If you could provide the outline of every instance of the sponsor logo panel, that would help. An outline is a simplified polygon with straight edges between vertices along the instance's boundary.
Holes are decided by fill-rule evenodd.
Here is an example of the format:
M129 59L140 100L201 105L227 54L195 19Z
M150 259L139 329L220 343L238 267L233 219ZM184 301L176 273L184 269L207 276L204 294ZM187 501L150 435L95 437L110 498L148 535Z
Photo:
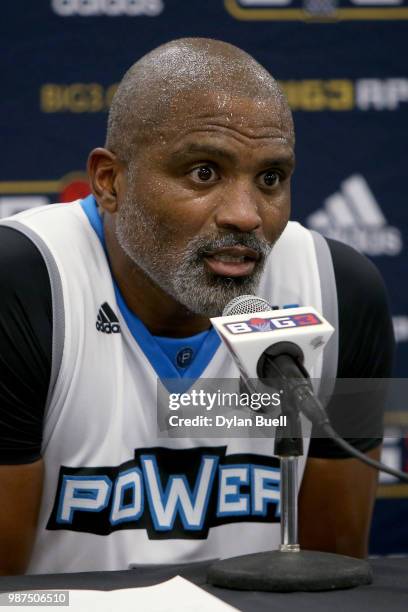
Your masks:
M383 79L369 78L362 78L354 80L345 78L288 80L279 82L288 99L292 111L315 112L328 111L332 112L369 111L396 111L403 107L408 101L408 78L396 76ZM39 96L39 103L41 112L49 114L56 113L71 113L75 114L107 112L118 85L117 83L105 85L94 82L76 82L74 83L45 83L40 87Z
M42 206L50 203L49 199L44 196L0 196L0 218L5 218L31 208Z
M408 342L408 316L404 315L396 315L392 317L394 330L395 338L397 343L403 343Z
M137 17L142 16L155 17L161 14L164 9L164 0L51 0L51 7L54 13L61 17L93 17L98 16L115 17L120 16Z
M270 317L266 318L256 317L252 317L246 320L233 323L226 323L224 326L228 332L234 335L252 333L273 331L287 328L311 326L322 324L322 321L313 313L303 313L305 314L290 315L283 317Z
M235 18L239 20L258 21L277 21L330 22L343 20L348 21L375 21L404 20L408 19L408 0L224 0L225 9Z
M339 191L326 198L322 208L307 217L307 226L319 232L326 236L346 243L358 250L370 256L397 256L403 251L403 243L401 231L396 227L389 225L379 204L364 177L358 173L342 181Z
M83 198L90 194L90 189L86 174L82 172L71 172L63 177L59 180L37 181L12 181L0 182L0 218L11 216L27 209L45 205L55 202L59 202L63 203L72 201Z
M83 83L77 82L75 83L62 84L48 83L41 86L40 91L40 108L42 112L47 113L69 112L75 114L105 112L109 109L112 99L117 88L117 83L105 87L98 83Z
M386 465L403 471L408 472L408 436L402 435L400 427L387 426L385 429L381 459ZM393 484L393 488L381 487L378 493L378 497L408 497L405 485L400 484L400 481L395 477L380 471L379 476L379 481L381 485Z

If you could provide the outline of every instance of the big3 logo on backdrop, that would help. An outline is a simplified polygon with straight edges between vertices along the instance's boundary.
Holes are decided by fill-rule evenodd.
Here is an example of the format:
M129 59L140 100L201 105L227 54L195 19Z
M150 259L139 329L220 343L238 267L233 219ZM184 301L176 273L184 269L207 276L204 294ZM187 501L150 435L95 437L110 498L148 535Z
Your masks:
M239 20L280 21L303 21L372 20L403 20L408 19L408 0L224 0L226 10L234 17Z

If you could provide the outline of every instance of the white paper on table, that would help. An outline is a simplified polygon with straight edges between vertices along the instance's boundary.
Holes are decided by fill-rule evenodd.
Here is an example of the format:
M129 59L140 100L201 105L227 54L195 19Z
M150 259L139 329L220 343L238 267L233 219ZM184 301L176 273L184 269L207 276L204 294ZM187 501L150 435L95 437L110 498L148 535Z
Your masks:
M89 612L94 610L100 612L233 612L238 610L180 576L176 576L170 580L148 587L129 588L110 591L86 590L69 590L70 602L69 606L27 606L21 605L17 606L1 606L0 611L7 610L11 611L41 609L45 612Z

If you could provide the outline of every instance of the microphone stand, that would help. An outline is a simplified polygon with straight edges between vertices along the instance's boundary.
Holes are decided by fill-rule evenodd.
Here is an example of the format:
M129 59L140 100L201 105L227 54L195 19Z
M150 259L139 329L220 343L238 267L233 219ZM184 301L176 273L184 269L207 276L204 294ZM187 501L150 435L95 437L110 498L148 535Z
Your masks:
M281 542L279 548L280 552L298 552L300 549L298 541L298 457L303 455L303 443L300 419L298 414L288 406L286 399L282 403L283 408L282 413L286 415L287 427L279 426L276 431L274 446L274 454L280 458L281 470ZM287 397L285 392L281 397Z
M240 590L274 591L283 592L306 591L319 591L343 589L372 583L372 570L367 561L337 554L314 551L301 550L298 541L298 459L303 453L303 444L301 423L298 411L289 398L290 394L285 391L281 397L282 413L286 415L286 427L278 426L275 438L274 454L280 458L281 466L281 542L278 550L245 555L217 561L210 566L207 577L208 583L221 587ZM318 517L310 517L310 520L318 520Z

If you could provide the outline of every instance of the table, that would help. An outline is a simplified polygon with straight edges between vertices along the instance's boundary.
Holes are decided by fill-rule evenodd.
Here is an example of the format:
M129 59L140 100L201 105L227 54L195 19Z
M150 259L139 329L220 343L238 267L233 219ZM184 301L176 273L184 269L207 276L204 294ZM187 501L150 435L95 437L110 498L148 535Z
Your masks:
M51 589L85 589L108 590L133 587L150 586L170 578L178 574L244 612L328 612L345 612L360 612L364 610L371 612L408 612L408 557L383 557L370 560L374 574L373 585L332 592L306 593L271 593L235 591L214 587L206 584L206 572L209 562L169 566L140 567L136 569L120 571L0 577L0 591Z

